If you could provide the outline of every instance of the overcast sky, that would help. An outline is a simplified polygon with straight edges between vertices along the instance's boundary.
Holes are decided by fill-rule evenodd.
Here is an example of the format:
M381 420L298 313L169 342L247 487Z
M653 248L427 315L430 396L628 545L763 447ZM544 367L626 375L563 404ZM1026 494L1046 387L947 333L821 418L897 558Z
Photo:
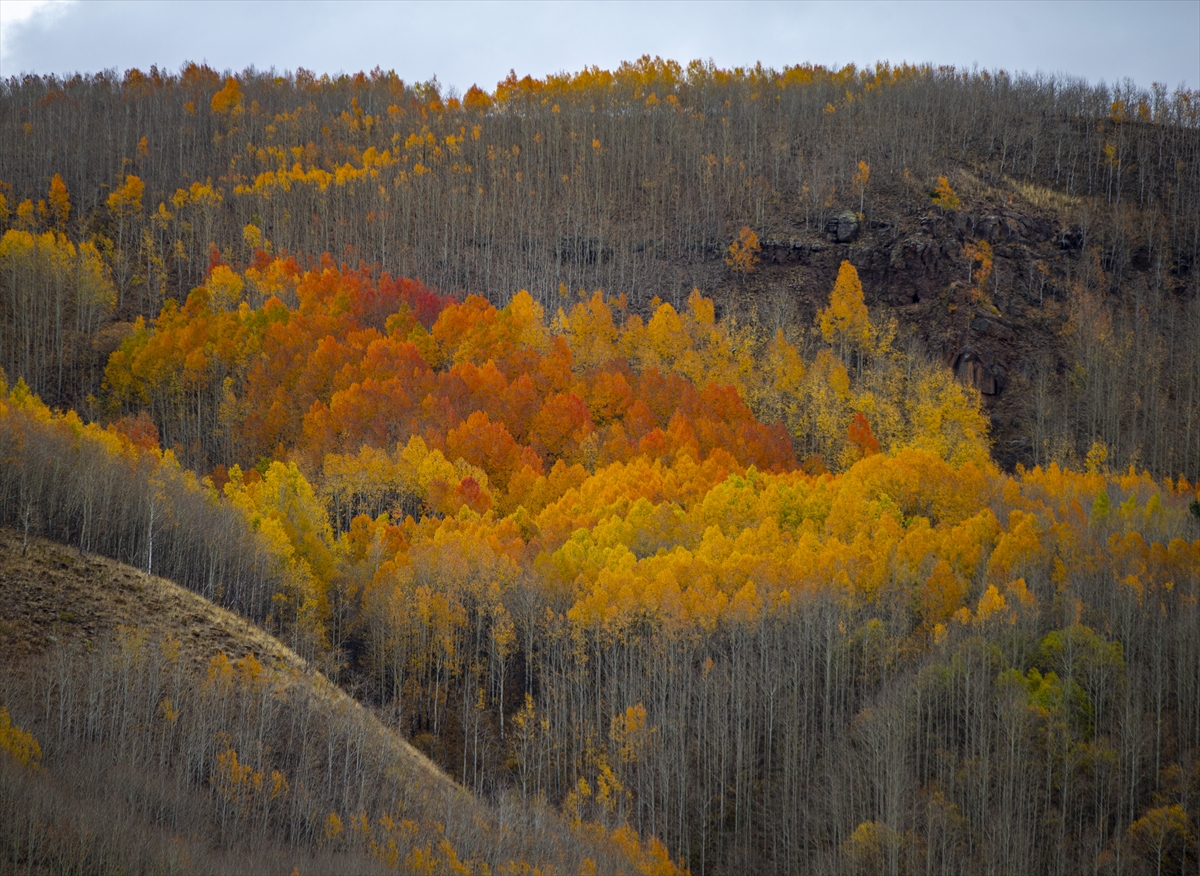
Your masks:
M175 72L187 60L202 61L219 70L304 68L330 74L383 67L411 82L433 78L462 92L474 82L490 90L510 69L538 76L595 65L608 69L646 53L679 60L710 59L724 67L761 63L775 68L805 62L833 65L909 61L1016 71L1062 73L1111 84L1129 78L1143 88L1158 80L1169 87L1200 88L1200 0L1142 0L1138 2L723 2L311 2L67 0L0 0L0 73L4 76L148 68L152 64Z

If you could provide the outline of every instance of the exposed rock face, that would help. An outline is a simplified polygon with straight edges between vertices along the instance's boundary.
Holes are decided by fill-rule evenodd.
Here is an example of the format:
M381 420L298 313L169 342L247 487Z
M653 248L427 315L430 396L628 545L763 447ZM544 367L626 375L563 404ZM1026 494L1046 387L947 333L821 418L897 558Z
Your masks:
M826 224L826 236L829 241L842 244L850 243L857 238L860 227L858 216L852 211L847 210L832 218Z
M1007 369L1000 363L988 363L982 355L972 350L959 353L955 358L954 370L957 376L966 383L973 386L984 396L998 396L1003 390L1006 384Z
M1030 463L1030 443L1023 424L1024 404L1019 388L1040 366L1061 363L1063 323L1069 276L1080 256L1082 230L1041 209L1010 204L982 204L983 209L952 211L907 209L902 203L889 210L877 203L873 217L865 222L849 209L835 214L813 233L797 229L762 241L762 268L744 291L757 299L755 306L782 308L798 326L811 327L816 311L825 304L840 262L847 259L858 269L868 303L882 318L895 317L904 333L911 333L966 384L977 388L991 421L995 455L1002 466ZM964 243L987 240L994 255L994 267L984 290L975 289ZM1149 260L1143 252L1131 258L1132 271L1144 270Z

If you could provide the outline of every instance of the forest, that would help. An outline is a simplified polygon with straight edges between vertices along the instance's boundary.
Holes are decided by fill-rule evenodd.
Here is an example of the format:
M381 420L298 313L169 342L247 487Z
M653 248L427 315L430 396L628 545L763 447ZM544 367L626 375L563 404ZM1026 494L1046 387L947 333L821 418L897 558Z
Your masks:
M0 686L4 786L33 794L41 767L97 743L160 758L190 802L155 809L160 824L212 807L200 845L232 854L259 840L327 859L343 840L374 867L411 872L912 872L1195 873L1200 861L1200 100L1193 92L931 67L725 69L649 59L454 94L379 71L337 78L207 69L11 79L0 85L0 516L24 554L45 539L170 580L254 623L430 759L473 800L513 813L438 857L421 800L396 798L381 737L332 718L250 655L220 654L192 677L175 669L168 638L151 648L128 632L91 650L47 648L44 668ZM36 823L0 839L11 866L33 866ZM154 694L130 711L130 665Z

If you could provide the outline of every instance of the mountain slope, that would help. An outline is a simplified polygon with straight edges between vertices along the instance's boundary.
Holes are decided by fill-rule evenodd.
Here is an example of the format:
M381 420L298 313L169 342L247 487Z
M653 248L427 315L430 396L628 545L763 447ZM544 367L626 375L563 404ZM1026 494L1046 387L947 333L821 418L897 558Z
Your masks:
M222 264L255 277L219 276L217 300L257 307L274 294L291 303L278 271L263 271L268 254L294 256L300 265L360 264L461 297L477 293L500 305L524 288L550 313L598 287L647 318L657 298L679 308L694 286L767 341L780 329L802 347L843 257L861 272L869 305L885 319L895 316L911 344L952 367L985 395L1002 466L1075 463L1101 438L1113 465L1196 479L1200 457L1197 265L1200 260L1200 100L1184 88L1091 85L1071 77L902 65L722 69L644 57L616 68L505 81L460 97L380 71L329 78L248 71L233 76L193 63L180 70L12 79L0 85L0 261L11 280L0 306L0 367L51 403L105 416L104 367L143 318L149 324L171 299L180 304ZM155 422L185 465L206 470L225 459L205 446L215 430L186 434L159 410ZM762 264L734 268L725 257L744 226L763 243Z

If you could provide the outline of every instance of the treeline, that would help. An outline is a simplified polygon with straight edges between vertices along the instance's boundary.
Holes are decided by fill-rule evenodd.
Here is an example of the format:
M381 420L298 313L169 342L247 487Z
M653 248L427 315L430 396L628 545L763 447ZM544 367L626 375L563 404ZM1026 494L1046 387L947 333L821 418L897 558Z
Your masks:
M173 580L260 623L271 613L271 597L285 586L285 571L261 534L247 527L244 518L231 508L220 503L210 484L201 484L192 472L181 467L170 451L158 451L158 432L147 416L130 418L104 428L82 423L76 414L53 415L20 380L12 390L0 380L0 523L20 531L26 541L31 534L52 538L85 551L97 553Z
M32 222L56 172L75 196L75 228L103 233L128 253L117 276L133 313L153 314L166 294L179 297L200 281L210 243L236 254L247 232L288 252L343 254L349 245L365 262L451 290L503 297L525 287L545 306L561 285L628 292L637 307L657 295L677 305L699 278L689 268L720 254L741 224L772 237L815 226L840 210L863 208L911 185L928 186L957 166L979 167L994 181L1013 178L1082 199L1082 229L1118 274L1127 270L1137 240L1163 268L1192 265L1198 254L1195 193L1200 187L1196 106L1192 93L1090 86L1078 80L926 67L724 69L645 58L614 70L502 81L491 94L474 87L460 99L380 71L336 78L248 71L231 78L191 64L179 73L12 78L3 84L0 177L12 186L11 211L27 198ZM121 194L130 175L146 186L133 200ZM859 160L871 167L869 182L856 180Z
M0 225L14 231L0 255L0 366L51 403L90 409L102 366L137 316L152 319L168 298L182 302L218 259L245 268L259 250L311 260L320 252L464 297L474 293L501 307L520 288L552 312L581 289L604 289L647 317L657 296L679 310L695 286L769 335L780 326L802 335L814 295L784 288L724 269L721 260L741 226L752 226L775 258L822 236L828 221L848 210L864 213L889 252L853 254L882 298L913 261L914 215L943 222L955 245L934 259L942 293L955 299L953 276L972 276L975 261L960 244L996 243L991 288L963 304L1035 331L1048 355L1007 362L1011 387L1028 399L1006 438L1005 460L1073 463L1101 436L1117 462L1195 478L1200 460L1200 405L1195 357L1200 156L1195 97L1191 92L1087 85L1072 79L923 67L724 69L644 59L614 70L506 81L456 97L381 71L336 78L252 71L224 78L205 66L84 76L11 78L0 86ZM1041 228L1036 246L1016 242L1012 199ZM941 348L945 312L919 328L935 358L960 352ZM1094 311L1111 313L1111 333L1074 303L1084 290ZM951 180L959 195L936 196L939 176Z
M894 323L871 319L856 270L845 261L803 352L779 330L770 339L732 317L717 321L715 303L694 289L682 310L660 302L646 321L625 300L586 295L550 320L528 292L521 291L501 310L475 295L460 303L431 293L418 283L339 268L327 259L319 270L301 271L295 261L262 256L241 275L220 263L181 307L169 302L150 329L140 321L106 366L103 403L111 417L147 411L162 428L161 439L223 486L231 463L249 466L287 457L330 485L340 529L360 510L376 515L404 496L408 512L450 513L459 506L429 497L431 450L448 466L457 459L471 465L448 484L469 473L485 496L473 510L511 511L531 498L528 491L562 462L588 470L636 457L667 458L681 447L692 447L699 460L719 449L743 464L776 471L794 466L798 450L809 471L840 470L879 448L926 447L956 461L987 461L987 424L978 411L978 396L914 352L897 349ZM414 468L403 485L372 465L372 452L396 447Z

